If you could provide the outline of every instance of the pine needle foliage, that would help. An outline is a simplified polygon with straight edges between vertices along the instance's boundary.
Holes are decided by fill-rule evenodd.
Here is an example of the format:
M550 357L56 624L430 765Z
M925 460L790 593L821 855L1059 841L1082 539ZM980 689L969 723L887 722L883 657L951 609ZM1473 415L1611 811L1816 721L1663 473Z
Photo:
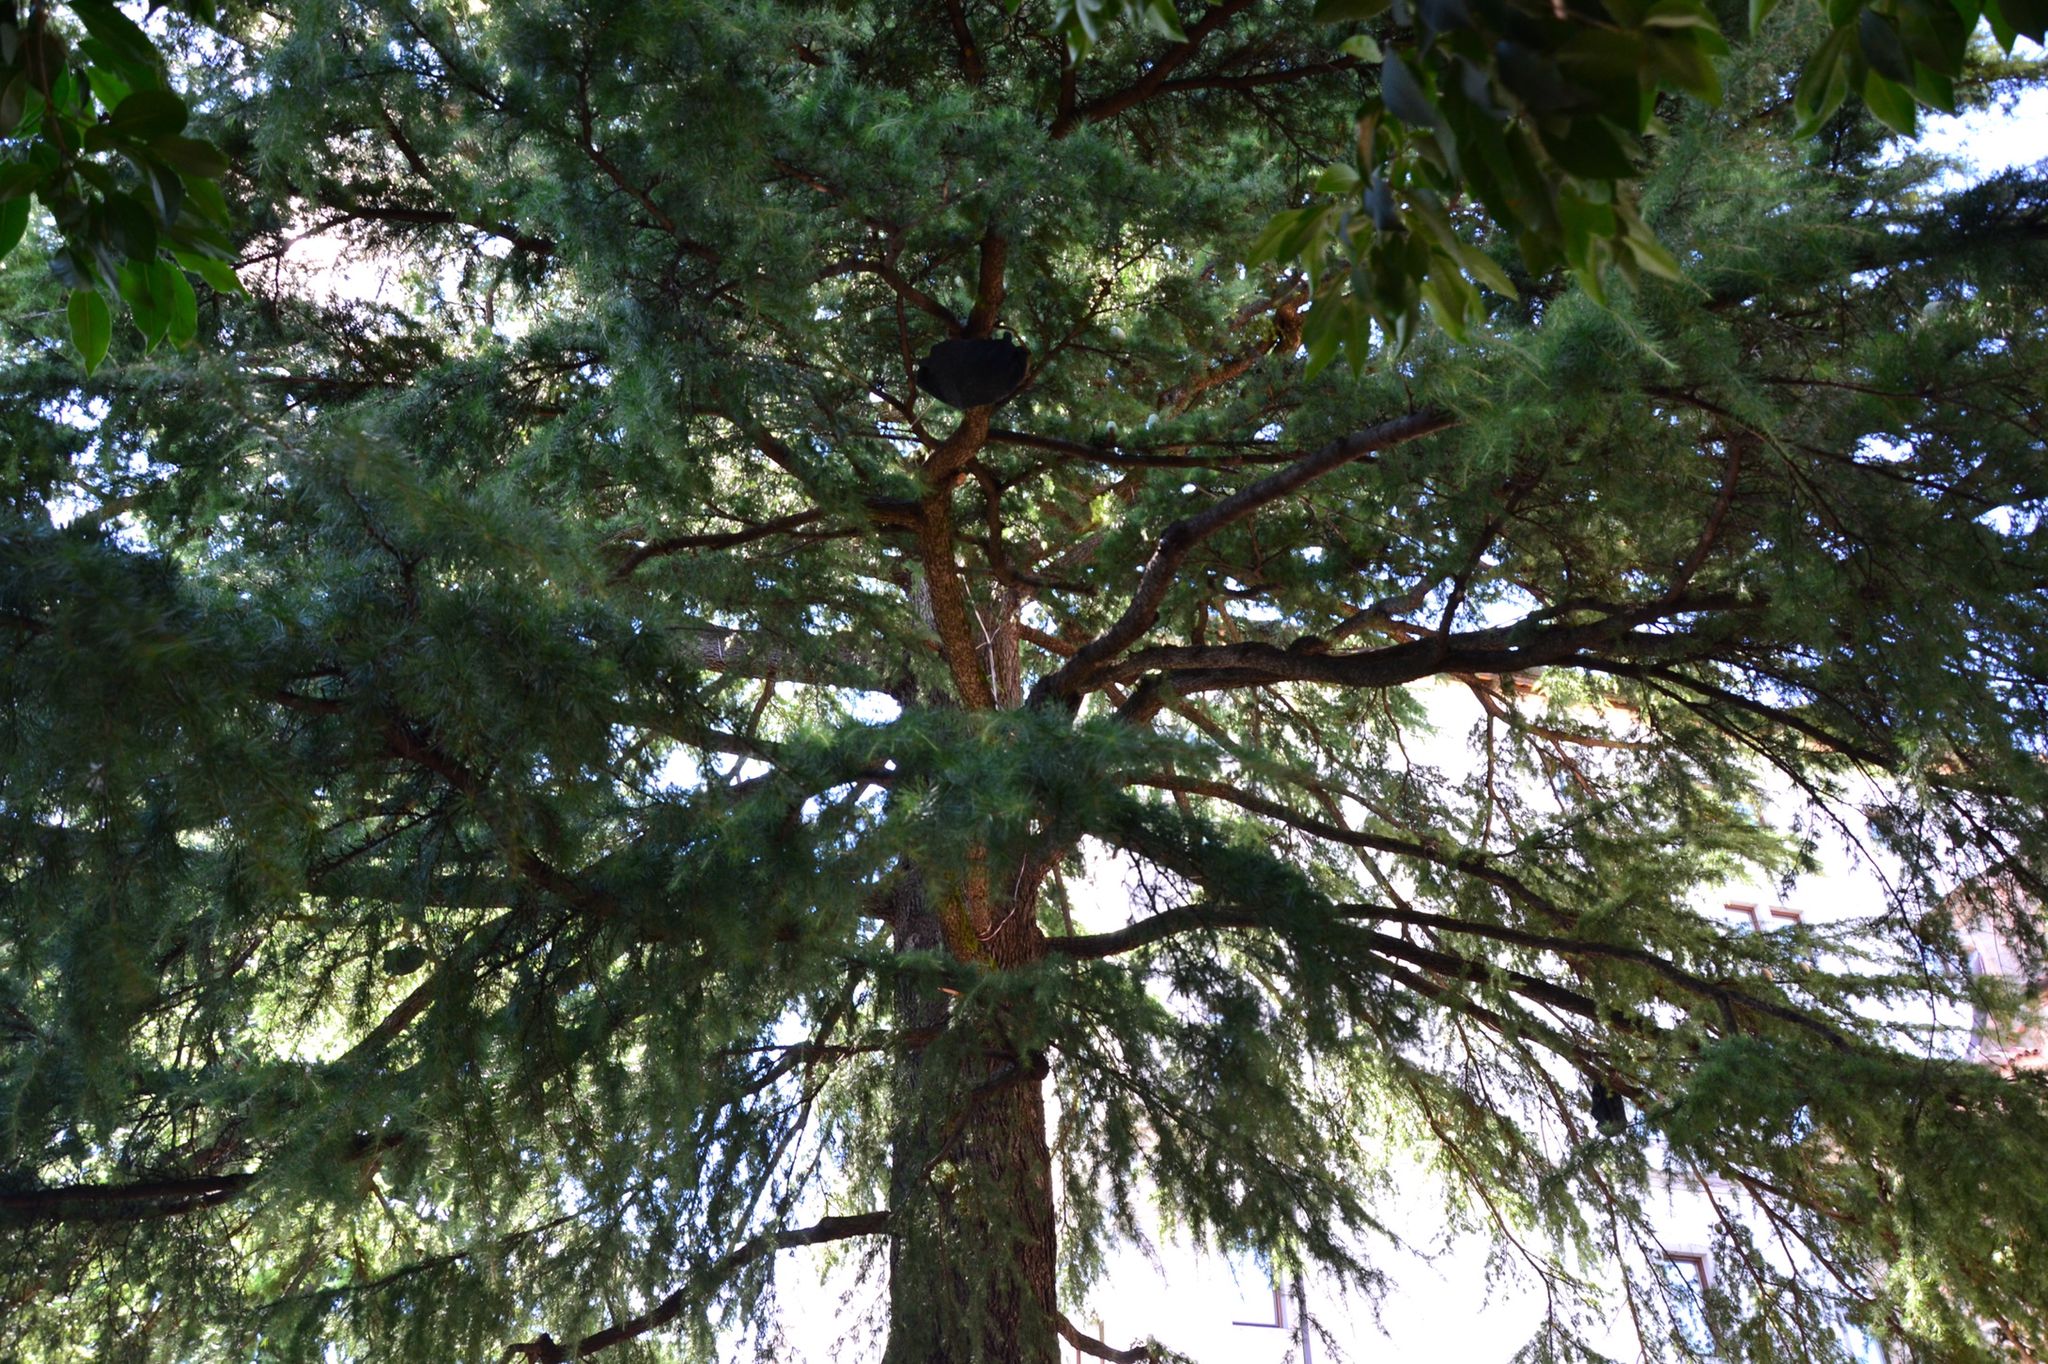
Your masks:
M1849 1324L1929 1359L1997 1359L2048 1348L2048 1092L1970 1062L1937 1021L2017 1005L1969 982L1952 905L1968 886L2035 960L2048 797L2048 553L2043 544L2048 188L2034 171L1962 183L1853 106L1798 138L1787 83L1822 20L1786 11L1723 67L1724 107L1665 109L1639 206L1683 277L1609 280L1603 304L1463 216L1458 231L1515 283L1461 339L1425 333L1397 358L1307 373L1308 280L1249 258L1259 225L1299 202L1361 96L1302 4L1181 10L1181 31L1110 25L1079 66L1036 3L309 3L227 8L175 67L201 133L225 150L246 296L203 295L196 346L150 353L122 335L90 382L65 355L57 285L7 269L0 426L0 1353L26 1360L711 1358L743 1326L772 1351L776 1251L844 1240L874 1271L890 1363L1050 1360L1105 1250L1159 1216L1204 1243L1386 1292L1387 1196L1418 1161L1441 1176L1453 1217L1553 1304L1527 1360L1596 1359L1599 1283L1616 1283L1651 1356L1697 1352L1657 1276L1646 1206L1668 1170L1727 1192L1707 1315L1721 1359L1836 1360ZM1743 936L1696 912L1727 877L1791 878L1841 829L1887 867L1889 899L1852 925ZM1004 328L1032 351L1025 386L1003 405L952 412L916 386L931 345ZM1979 102L2037 81L2038 69L1986 55L1958 89ZM1081 886L1108 861L1136 888L1128 923ZM291 245L309 232L344 249L325 275Z

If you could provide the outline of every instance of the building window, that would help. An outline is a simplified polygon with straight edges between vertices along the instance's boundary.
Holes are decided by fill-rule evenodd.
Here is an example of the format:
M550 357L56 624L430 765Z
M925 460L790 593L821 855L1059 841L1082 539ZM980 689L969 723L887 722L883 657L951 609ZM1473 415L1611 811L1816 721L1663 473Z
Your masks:
M1233 1321L1232 1325L1257 1327L1273 1329L1288 1329L1291 1324L1288 1319L1286 1290L1276 1280L1271 1286L1272 1300L1272 1320L1243 1320Z
M1725 907L1727 911L1742 921L1738 926L1745 926L1754 931L1760 931L1762 926L1756 905L1752 904L1730 902Z
M1706 1314L1706 1297L1708 1285L1708 1266L1705 1254L1690 1252L1665 1252L1660 1265L1666 1291L1666 1301L1674 1333L1693 1354L1704 1356L1712 1353L1714 1345Z
M1798 925L1802 919L1801 912L1796 910L1784 907L1772 907L1769 912L1773 921L1781 925Z

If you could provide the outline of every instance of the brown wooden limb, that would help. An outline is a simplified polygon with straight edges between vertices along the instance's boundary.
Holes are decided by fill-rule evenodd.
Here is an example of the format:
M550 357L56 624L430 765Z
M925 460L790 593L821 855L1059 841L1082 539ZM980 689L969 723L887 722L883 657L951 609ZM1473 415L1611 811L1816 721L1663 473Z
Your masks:
M1483 960L1433 949L1382 933L1364 930L1355 932L1358 945L1371 954L1407 962L1443 977L1478 983L1498 982L1515 993L1590 1021L1613 1021L1611 1015L1585 994L1526 973L1503 968ZM1079 960L1103 959L1186 932L1202 929L1271 929L1277 925L1269 915L1249 910L1196 904L1152 914L1116 931L1072 937L1049 937L1044 945L1048 954ZM1335 919L1347 923L1375 916L1348 907L1333 907Z
M718 1285L752 1261L775 1251L887 1233L890 1214L884 1210L852 1215L826 1217L811 1226L756 1237L695 1275L691 1283L670 1293L648 1311L584 1337L572 1345L563 1345L547 1333L507 1346L500 1361L522 1358L533 1364L567 1364L568 1360L584 1358L633 1340L663 1326L679 1317L692 1298L716 1289Z
M1081 1331L1062 1313L1058 1318L1058 1332L1068 1344L1081 1353L1116 1364L1147 1364L1160 1358L1158 1351L1148 1342L1121 1351Z
M1335 470L1387 448L1454 426L1456 418L1443 410L1426 410L1392 419L1344 436L1195 514L1176 521L1165 529L1122 616L1034 688L1032 704L1044 704L1056 699L1071 701L1093 680L1098 669L1143 635L1152 626L1181 566L1190 552L1206 538Z
M954 433L929 453L921 469L927 490L918 507L916 536L930 600L933 624L960 702L968 709L987 710L995 708L993 689L982 659L966 593L954 555L953 490L964 470L985 441L990 408L969 410Z
M1550 953L1563 958L1587 958L1617 960L1644 967L1694 994L1748 1013L1766 1016L1814 1032L1838 1050L1850 1047L1851 1040L1818 1018L1724 983L1709 980L1647 950L1623 944L1556 937L1502 925L1474 922L1414 910L1379 906L1347 905L1342 908L1385 922L1400 923L1438 931L1471 936Z
M1348 921L1376 920L1477 937L1573 959L1611 959L1648 969L1693 996L1711 1001L1727 1014L1766 1018L1806 1031L1839 1050L1854 1046L1852 1039L1820 1018L1793 1007L1693 973L1648 950L1625 945L1537 933L1504 925L1463 920L1410 909L1367 904L1337 905L1339 917ZM1400 856L1420 857L1492 884L1559 921L1569 923L1573 917L1480 856L1454 853L1440 847L1352 830L1293 811L1282 805L1225 783L1170 774L1148 774L1140 784L1224 800L1323 839ZM1077 959L1097 959L1130 951L1176 934L1206 927L1262 928L1271 922L1245 913L1231 913L1204 906L1189 906L1141 919L1121 929L1099 934L1049 938L1047 953ZM1461 975L1463 971L1406 957L1442 974ZM1372 950L1399 957L1404 953L1376 942ZM1547 997L1542 1001L1577 1013L1577 1008ZM1513 979L1533 981L1537 978L1508 973Z
M338 215L323 222L315 231L320 232L350 221L405 226L465 228L506 242L516 251L544 258L552 256L557 248L553 239L523 231L510 223L463 216L451 211L390 204L322 201Z
M456 975L476 964L513 924L517 910L507 910L472 933L436 966L426 979L413 989L341 1058L341 1065L353 1064L372 1057L399 1036L449 990Z
M1009 245L1008 238L992 230L985 233L980 244L976 299L966 325L966 335L970 337L986 337L995 326L1006 297L1006 274Z
M1338 686L1384 688L1443 674L1509 674L1558 665L1597 667L1601 651L1617 651L1628 661L1670 661L1696 646L1694 634L1631 631L1682 614L1717 613L1723 616L1759 613L1769 605L1766 597L1731 593L1695 593L1678 598L1618 607L1610 614L1592 621L1531 629L1530 621L1450 634L1434 633L1380 648L1353 652L1329 652L1325 642L1306 636L1285 647L1260 641L1204 646L1154 646L1113 662L1105 658L1090 672L1070 684L1076 692L1107 682L1130 683L1154 673L1173 691L1226 690L1284 682L1306 682Z
M1901 762L1896 750L1873 748L1819 726L1788 709L1742 695L1668 666L1646 661L1595 659L1580 664L1592 670L1646 682L1671 695L1665 688L1675 688L1789 728L1828 750L1883 770L1891 770Z
M1278 802L1224 782L1169 773L1149 773L1131 779L1133 784L1223 800L1322 839L1348 846L1427 861L1481 880L1556 922L1570 922L1571 915L1484 855L1469 853L1428 838L1403 838L1354 829L1299 813Z
M589 100L589 74L587 69L579 73L577 84L578 147L615 187L639 203L656 223L685 253L715 265L721 259L715 249L682 233L676 220L654 199L650 189L635 183L595 140L595 116Z
M1733 439L1726 442L1727 457L1719 495L1694 546L1678 566L1666 594L1667 599L1675 599L1683 594L1709 554L1732 503L1742 468L1744 440Z
M1270 313L1273 321L1272 334L1243 348L1235 355L1220 358L1162 396L1162 408L1173 417L1183 415L1206 394L1241 377L1276 349L1287 355L1300 345L1302 324L1298 310L1309 299L1305 277L1291 274L1282 280L1279 291L1272 299L1240 313L1234 324L1241 329L1255 318Z
M1245 92L1358 69L1361 63L1349 56L1332 60L1303 63L1299 65L1235 75L1212 75L1171 79L1160 85L1155 93L1162 95L1208 90Z
M959 54L959 63L962 75L970 84L981 85L985 79L987 70L985 61L968 24L962 0L944 0L944 7L949 25L954 35Z
M826 268L819 278L863 273L880 280L903 302L939 320L944 326L949 336L961 335L966 325L953 312L931 295L913 284L900 273L889 260L861 256L838 262Z
M1193 469L1219 469L1288 464L1299 458L1299 454L1280 450L1260 450L1239 454L1196 456L1185 452L1212 444L1207 442L1171 445L1160 448L1131 449L1119 446L1097 446L1074 440L994 427L989 433L989 442L1042 450L1080 461L1119 467Z
M1082 125L1112 118L1156 95L1176 71L1197 54L1210 36L1238 14L1252 7L1256 0L1224 0L1206 10L1198 21L1186 27L1186 39L1167 51L1130 85L1082 105L1064 110L1047 132L1054 141L1066 137Z
M622 581L650 559L696 550L729 548L779 534L794 532L823 518L826 514L822 509L811 510L777 518L740 530L728 532L672 536L646 542L636 547L622 559L611 575L613 581ZM826 533L811 532L805 538L821 538ZM859 532L847 531L829 533L836 535L851 535Z
M1059 657L1070 657L1076 650L1078 646L1026 624L1019 624L1018 629L1019 638Z
M156 1179L119 1184L87 1184L0 1191L0 1222L22 1221L45 1224L84 1221L137 1221L179 1215L214 1206L239 1194L256 1180L255 1172L236 1172L219 1175Z

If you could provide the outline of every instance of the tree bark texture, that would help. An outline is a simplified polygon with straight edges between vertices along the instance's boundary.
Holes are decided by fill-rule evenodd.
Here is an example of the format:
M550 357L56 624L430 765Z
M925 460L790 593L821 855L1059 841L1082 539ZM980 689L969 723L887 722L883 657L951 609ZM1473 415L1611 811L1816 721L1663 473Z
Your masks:
M1021 1020L955 1010L949 988L928 975L910 975L898 987L896 1005L903 1030L941 1040L903 1055L897 1086L897 1122L892 1151L891 1329L883 1364L1054 1364L1057 1359L1056 1238L1044 1094L1046 1060L1014 1040L1033 1031ZM893 908L898 953L925 952L969 969L1022 966L1042 954L1042 941L1030 903L990 903L986 876L972 868L960 886L942 888L912 870L900 879Z

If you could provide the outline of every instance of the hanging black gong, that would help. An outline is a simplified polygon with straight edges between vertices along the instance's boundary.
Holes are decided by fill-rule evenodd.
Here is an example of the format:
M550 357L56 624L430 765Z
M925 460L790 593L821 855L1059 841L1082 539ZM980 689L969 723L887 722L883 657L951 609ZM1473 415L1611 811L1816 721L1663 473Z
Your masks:
M961 410L998 403L1012 395L1024 380L1029 356L1028 350L1008 335L990 338L945 340L934 345L921 362L916 375L920 389L950 406Z

